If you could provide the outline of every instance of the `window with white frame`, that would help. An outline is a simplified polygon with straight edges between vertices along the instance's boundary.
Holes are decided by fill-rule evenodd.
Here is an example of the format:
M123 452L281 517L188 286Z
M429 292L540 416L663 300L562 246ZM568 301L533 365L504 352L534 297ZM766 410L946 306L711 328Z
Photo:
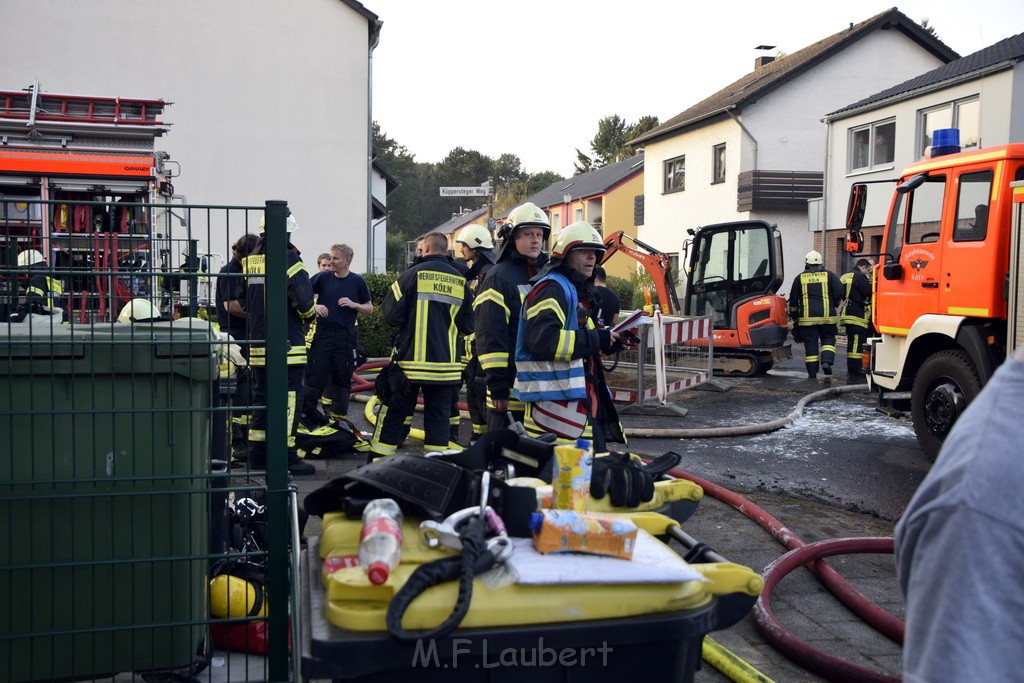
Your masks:
M665 173L664 180L664 192L670 192L681 191L685 189L685 155L664 161L664 169Z
M713 176L712 184L722 183L725 182L726 172L726 145L723 143L713 147Z
M866 171L877 168L887 168L892 166L894 159L895 127L895 119L889 119L849 130L848 173Z
M919 135L918 156L923 156L928 148L933 145L932 138L935 130L947 128L958 128L960 132L960 147L964 149L980 146L980 99L976 95L919 111Z
M574 222L579 222L583 221L583 207L578 207L574 209Z

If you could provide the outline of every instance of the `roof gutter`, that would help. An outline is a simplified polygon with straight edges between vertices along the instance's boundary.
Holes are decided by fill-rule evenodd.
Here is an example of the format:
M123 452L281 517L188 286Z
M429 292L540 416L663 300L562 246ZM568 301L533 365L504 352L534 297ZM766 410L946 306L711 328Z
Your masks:
M630 143L635 145L666 136L670 133L698 122L723 113L728 113L738 105L732 104L678 123L667 129L655 134L648 134L640 137Z
M733 112L734 106L730 106L723 111L736 123L752 142L753 148L753 165L752 170L758 170L758 141L749 130Z
M367 148L367 203L366 224L367 228L366 253L366 272L376 272L375 267L376 253L374 235L376 225L373 221L373 140L372 135L373 125L372 103L373 89L373 52L379 43L381 30L383 22L378 19L371 19L369 23L368 46L367 91ZM385 212L385 218L389 215Z

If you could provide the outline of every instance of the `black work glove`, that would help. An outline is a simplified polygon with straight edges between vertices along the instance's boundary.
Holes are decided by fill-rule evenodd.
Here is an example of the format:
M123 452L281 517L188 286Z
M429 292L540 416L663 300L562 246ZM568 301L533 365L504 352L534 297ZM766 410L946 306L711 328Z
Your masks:
M640 460L634 459L627 453L612 451L607 455L594 458L590 490L592 497L601 498L609 494L612 505L618 507L636 507L642 502L651 501L654 496L654 479L651 473Z

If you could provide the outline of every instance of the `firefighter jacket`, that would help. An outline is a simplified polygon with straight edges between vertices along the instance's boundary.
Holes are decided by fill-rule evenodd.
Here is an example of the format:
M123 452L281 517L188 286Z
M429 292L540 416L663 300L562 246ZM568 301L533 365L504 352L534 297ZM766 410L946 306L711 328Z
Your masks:
M473 328L473 315L470 290L463 275L442 255L430 255L421 258L403 273L392 285L382 304L383 319L388 325L399 328L395 343L395 359L412 384L457 384L462 380L458 352L458 335L469 333Z
M473 306L475 315L475 347L478 361L485 374L485 381L491 399L509 399L515 376L514 352L523 300L532 287L530 280L547 262L547 256L543 253L532 263L510 245L503 249L496 264L491 268L476 295Z
M567 407L572 413L573 404L579 404L575 411L603 421L608 436L617 441L624 442L611 394L606 383L600 356L613 350L609 329L596 329L589 312L598 304L594 285L576 272L560 264L539 280L527 295L523 305L520 342L517 346L518 368L526 373L524 379L516 378L517 394L525 401L568 401Z
M58 307L58 298L63 295L62 284L60 280L40 271L47 268L45 262L31 265L30 270L37 271L30 276L27 284L25 296L25 308L27 312L41 314L49 314L51 310Z
M865 328L869 327L871 312L871 296L872 292L871 283L866 274L857 268L842 275L840 279L845 288L845 302L839 322L844 325L853 325Z
M796 326L836 325L838 321L837 309L844 297L844 288L838 277L820 265L809 265L795 279L789 293L789 309L790 317Z
M585 377L582 357L572 357L581 328L577 315L567 315L566 311L578 311L580 306L575 286L560 272L554 271L539 280L534 288L541 288L547 280L561 286L566 308L551 309L561 325L556 334L553 327L550 331L556 338L552 355L545 352L538 356L532 352L527 341L526 327L527 317L535 317L540 311L528 309L526 315L520 317L515 354L516 366L516 376L512 396L524 402L543 400L582 399L586 397Z
M483 281L493 265L494 261L493 249L477 249L478 256L473 262L466 274L467 283L472 291L471 295L475 302L476 292L480 290ZM475 331L464 337L464 346L462 360L463 368L476 358L475 339ZM478 255L487 252L489 257Z
M302 365L306 363L306 350L305 337L308 322L315 318L314 297L307 271L298 253L291 245L286 257L288 310L286 335L289 345L287 356L287 365ZM269 333L277 333L266 329L265 277L266 273L265 240L261 237L252 253L243 259L242 266L245 277L245 303L248 325L248 337L251 341L249 363L253 366L266 366L266 339Z

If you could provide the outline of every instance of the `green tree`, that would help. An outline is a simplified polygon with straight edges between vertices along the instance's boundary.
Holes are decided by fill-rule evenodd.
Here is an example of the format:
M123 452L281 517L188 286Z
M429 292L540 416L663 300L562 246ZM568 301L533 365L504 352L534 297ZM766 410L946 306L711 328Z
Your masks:
M378 122L373 122L372 127L373 153L379 166L398 182L398 188L387 197L388 213L388 234L397 233L412 237L420 221L421 191L416 160L405 146L390 138L381 130Z
M559 181L564 180L563 176L552 171L544 171L539 173L531 175L527 184L526 192L526 196L530 196L538 192Z
M627 159L636 154L636 147L629 142L660 124L658 118L650 115L641 117L636 124L628 124L618 114L599 119L597 132L591 142L591 150L595 153L591 164L586 164L592 160L577 149L576 172L585 172Z

